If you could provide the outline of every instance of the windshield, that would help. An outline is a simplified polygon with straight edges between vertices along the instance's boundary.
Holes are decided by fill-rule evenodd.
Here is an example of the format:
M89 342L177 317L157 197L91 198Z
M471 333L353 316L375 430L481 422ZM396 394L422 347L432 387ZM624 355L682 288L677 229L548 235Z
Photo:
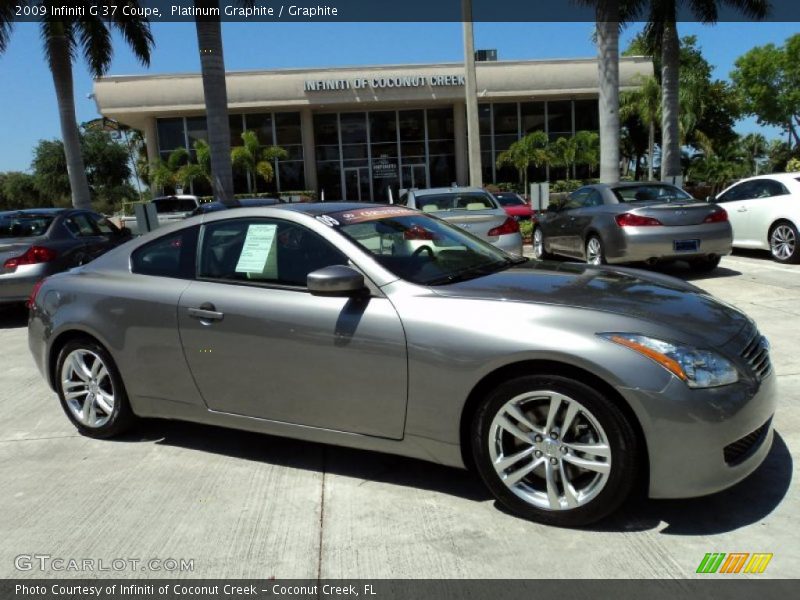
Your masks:
M649 184L650 185L630 186L612 188L612 191L619 202L623 203L630 202L640 202L655 201L664 202L694 200L692 196L679 188L671 185Z
M44 235L49 228L53 220L53 217L44 215L6 215L0 217L0 238L13 238L36 237Z
M442 220L402 207L360 209L331 213L318 218L332 226L371 254L376 261L400 278L420 285L441 285L478 277L500 270L527 260L519 257L513 257L454 226Z
M525 202L520 197L515 194L495 194L495 198L497 199L501 206L524 206Z
M429 194L420 195L416 197L416 205L424 212L434 212L452 210L478 210L493 209L497 207L488 193L480 192L451 192L453 193Z
M197 204L194 200L190 199L171 197L167 197L163 198L158 198L153 200L158 214L167 213L171 213L190 212L196 209Z

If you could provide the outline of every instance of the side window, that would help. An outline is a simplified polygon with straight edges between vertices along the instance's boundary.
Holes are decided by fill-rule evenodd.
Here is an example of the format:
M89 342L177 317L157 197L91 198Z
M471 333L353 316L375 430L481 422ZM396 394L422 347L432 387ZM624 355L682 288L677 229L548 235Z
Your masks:
M408 193L403 193L405 194L402 194L397 203L399 205L406 206L408 203Z
M108 219L100 215L93 214L88 216L96 228L102 235L110 235L115 233L117 229Z
M564 206L565 209L575 209L584 207L587 199L593 190L590 188L581 188L569 195Z
M143 246L134 251L131 260L132 271L139 274L188 279L194 278L196 249L199 227L193 227L166 235Z
M592 190L591 193L586 196L583 203L583 206L588 208L592 207L603 206L603 200L601 194L596 190Z
M790 194L783 184L777 181L770 179L758 180L761 185L760 193L757 197L772 197Z
M264 283L296 287L306 287L308 273L327 266L348 264L347 257L314 232L293 223L272 219L236 219L210 223L204 227L201 246L199 273L200 278L248 283Z
M79 237L89 237L98 235L98 233L89 217L89 215L85 213L79 213L71 216L65 221L65 224L72 234Z
M751 182L745 182L734 186L722 194L717 198L716 202L721 203L740 200L747 198L748 191L749 191Z

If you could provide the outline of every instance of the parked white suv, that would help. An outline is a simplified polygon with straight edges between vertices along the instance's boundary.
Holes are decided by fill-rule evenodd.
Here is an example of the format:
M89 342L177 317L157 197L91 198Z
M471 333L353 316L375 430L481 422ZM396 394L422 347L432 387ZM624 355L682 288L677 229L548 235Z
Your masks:
M800 263L800 244L798 244L798 229L800 225L800 172L763 175L742 180L722 191L714 200L726 209L733 231L733 247L770 250L774 259L782 263Z

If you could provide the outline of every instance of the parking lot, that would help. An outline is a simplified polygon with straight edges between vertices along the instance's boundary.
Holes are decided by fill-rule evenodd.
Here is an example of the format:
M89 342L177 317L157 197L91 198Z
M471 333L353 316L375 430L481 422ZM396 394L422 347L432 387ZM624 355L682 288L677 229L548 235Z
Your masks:
M796 537L800 521L800 503L793 455L800 446L800 301L800 266L778 266L765 253L747 252L724 258L719 270L692 282L749 313L772 343L772 358L780 384L781 404L775 420L777 435L769 457L755 474L732 489L710 497L678 501L631 500L616 516L586 530L562 530L527 522L501 511L474 475L420 461L190 424L151 421L121 440L96 441L79 436L63 414L56 397L40 377L27 350L25 311L0 310L0 577L91 576L301 578L367 577L372 578L690 578L706 552L767 552L775 555L762 577L795 577L800 558ZM158 570L88 573L14 568L19 554L81 559L193 560L193 570L166 573ZM690 273L678 265L663 271L683 277Z

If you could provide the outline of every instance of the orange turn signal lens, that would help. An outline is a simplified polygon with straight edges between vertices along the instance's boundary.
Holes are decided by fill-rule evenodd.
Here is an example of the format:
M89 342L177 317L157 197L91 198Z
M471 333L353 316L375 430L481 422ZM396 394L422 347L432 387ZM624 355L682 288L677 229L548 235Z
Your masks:
M679 363L665 355L654 350L640 343L618 335L613 335L606 338L614 342L627 347L647 357L661 365L682 380L687 381L688 379L683 369Z

